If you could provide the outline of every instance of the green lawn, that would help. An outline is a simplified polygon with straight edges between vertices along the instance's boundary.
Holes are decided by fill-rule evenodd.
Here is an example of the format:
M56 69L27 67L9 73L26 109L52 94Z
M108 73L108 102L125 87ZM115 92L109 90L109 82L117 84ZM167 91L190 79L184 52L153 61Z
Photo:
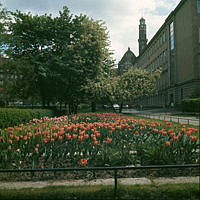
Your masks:
M113 186L104 186L100 185L96 186L80 186L66 187L64 186L48 187L40 189L34 189L32 188L15 190L17 189L0 189L0 199L3 200L47 200L91 200L106 200L121 199L125 200L131 199L131 200L135 199L140 200L144 199L145 200L198 200L200 193L199 188L199 184L191 183L185 184L173 184L159 185L161 186L155 185L134 185L124 186L120 185L116 194L114 194Z

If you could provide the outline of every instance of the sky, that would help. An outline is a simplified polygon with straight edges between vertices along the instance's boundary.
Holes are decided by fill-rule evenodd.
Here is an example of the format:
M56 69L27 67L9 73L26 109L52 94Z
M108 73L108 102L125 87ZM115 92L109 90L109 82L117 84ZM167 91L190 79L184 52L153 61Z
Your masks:
M129 46L137 57L139 49L138 50L139 25L139 21L141 17L145 18L147 27L147 38L149 42L162 25L167 17L171 12L178 4L182 0L0 0L4 7L11 11L19 10L23 12L30 12L35 15L41 15L46 13L55 16L57 16L64 6L68 7L72 14L77 15L81 13L86 15L91 18L104 21L106 25L109 32L109 36L111 44L110 48L114 53L113 57L116 61L117 64L127 50Z

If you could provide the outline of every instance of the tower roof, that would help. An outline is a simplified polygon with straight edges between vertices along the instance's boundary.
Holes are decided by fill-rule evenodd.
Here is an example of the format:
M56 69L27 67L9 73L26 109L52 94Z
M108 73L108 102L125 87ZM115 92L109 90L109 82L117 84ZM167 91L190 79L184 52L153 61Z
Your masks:
M135 62L136 57L134 53L130 50L130 47L128 47L128 49L125 53L122 58L119 62L121 64L129 62L129 63L134 64Z
M145 19L142 17L141 16L140 23L141 24L145 24Z

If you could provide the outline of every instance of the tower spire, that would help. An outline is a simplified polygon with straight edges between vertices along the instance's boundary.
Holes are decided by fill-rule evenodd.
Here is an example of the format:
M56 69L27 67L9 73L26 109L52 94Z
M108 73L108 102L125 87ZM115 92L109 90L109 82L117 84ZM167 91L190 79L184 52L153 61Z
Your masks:
M146 37L146 27L145 20L143 17L140 19L139 30L139 40L138 38L139 46L139 56L143 50L146 46L147 45L147 41L148 41Z

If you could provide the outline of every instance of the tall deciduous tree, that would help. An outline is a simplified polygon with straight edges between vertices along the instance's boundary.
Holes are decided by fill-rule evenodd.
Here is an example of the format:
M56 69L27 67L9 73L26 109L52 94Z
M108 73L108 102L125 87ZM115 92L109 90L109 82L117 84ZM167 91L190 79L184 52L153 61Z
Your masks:
M52 18L52 15L33 16L31 13L27 14L17 11L12 13L14 20L10 21L9 28L10 36L6 43L8 46L7 54L14 61L20 60L28 64L25 66L31 70L33 66L32 81L36 91L38 91L43 102L57 101L67 103L69 104L70 112L76 112L78 104L86 96L85 86L89 80L95 80L100 74L107 73L111 66L109 63L110 57L108 35L107 30L103 22L90 19L87 16L83 15L73 17L67 7L64 7L63 11L60 12L58 17ZM24 74L24 67L21 67L21 73ZM31 85L28 81L27 84Z
M6 25L7 25L6 23L9 17L9 15L8 11L4 8L3 7L3 6L0 1L0 55L2 55L4 51L5 48L4 44L3 40L4 41L6 34Z
M108 103L112 104L116 103L120 104L120 112L122 111L123 103L129 101L130 101L136 98L148 95L156 91L156 84L158 79L160 75L160 70L152 71L148 71L144 69L138 68L132 68L120 76L112 76L96 83L92 82L89 83L87 89L89 90L95 95L102 99L106 99Z

